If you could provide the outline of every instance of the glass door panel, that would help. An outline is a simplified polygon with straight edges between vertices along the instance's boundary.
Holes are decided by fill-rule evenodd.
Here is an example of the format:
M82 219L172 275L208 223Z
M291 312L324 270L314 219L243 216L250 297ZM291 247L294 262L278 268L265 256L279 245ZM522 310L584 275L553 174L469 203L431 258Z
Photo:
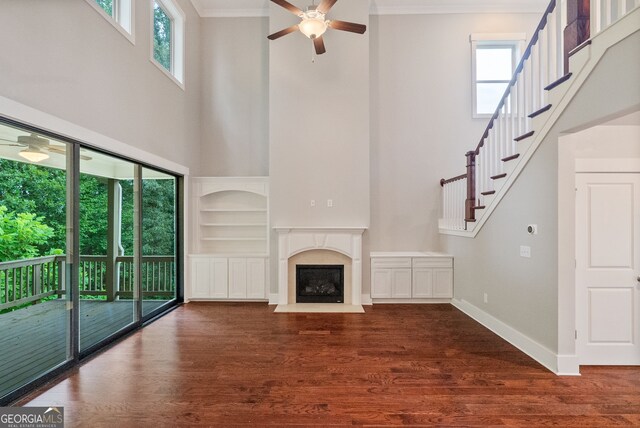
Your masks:
M68 169L66 152L72 147L66 143L16 127L0 124L0 397L7 395L28 383L35 380L71 358L70 340L71 323L69 299L70 278L66 255L67 241L67 191Z
M134 180L135 164L127 161L94 151L81 149L80 154L80 251L79 284L80 311L79 332L80 353L108 338L120 330L136 321L136 303L134 257Z
M176 299L176 177L146 168L142 168L142 252L143 256L141 278L143 299L142 304L143 316L147 315L162 306Z

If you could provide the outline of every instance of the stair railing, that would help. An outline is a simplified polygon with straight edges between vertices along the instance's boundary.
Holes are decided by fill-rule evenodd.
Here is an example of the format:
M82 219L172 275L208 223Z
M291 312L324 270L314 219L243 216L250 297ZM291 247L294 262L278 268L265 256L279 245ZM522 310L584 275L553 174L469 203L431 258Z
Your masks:
M544 88L564 75L564 53L562 32L566 19L556 5L556 0L552 0L546 10L519 62L510 81L475 150L467 153L467 194L465 198L460 199L458 192L447 187L458 186L459 177L441 180L443 191L443 228L450 224L458 225L457 218L448 219L448 215L459 214L451 205L460 204L465 208L465 223L476 221L476 210L484 208L484 197L495 193L498 187L495 183L506 176L504 164L518 158L517 141L529 132L532 117L546 107L546 92Z

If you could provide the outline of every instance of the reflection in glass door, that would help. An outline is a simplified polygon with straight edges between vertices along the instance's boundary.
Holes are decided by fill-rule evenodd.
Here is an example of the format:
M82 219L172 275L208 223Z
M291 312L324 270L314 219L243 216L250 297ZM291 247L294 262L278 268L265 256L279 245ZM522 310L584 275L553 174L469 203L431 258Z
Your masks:
M136 321L136 287L134 263L134 174L136 165L130 162L90 150L81 150L80 167L80 225L79 229L80 247L79 285L79 340L81 353L94 346Z
M67 197L70 165L66 153L72 148L69 144L16 127L0 124L0 397L10 394L26 384L33 381L72 358L70 342L71 335L70 298L71 261L67 254L67 226L72 221L68 216Z
M175 177L147 168L142 168L142 249L141 282L143 299L142 304L143 317L176 298L176 181Z

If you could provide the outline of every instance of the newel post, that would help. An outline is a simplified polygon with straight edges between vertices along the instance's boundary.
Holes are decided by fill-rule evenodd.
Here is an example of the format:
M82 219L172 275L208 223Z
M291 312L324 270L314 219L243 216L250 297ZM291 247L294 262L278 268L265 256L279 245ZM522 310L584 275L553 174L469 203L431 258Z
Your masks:
M586 41L590 38L590 0L567 0L567 25L564 30L564 70L565 74L569 72L569 53L574 49Z
M475 221L475 212L474 208L475 204L475 188L476 190L475 181L475 165L476 151L470 151L465 154L467 161L466 169L467 177L467 197L465 203L465 221Z

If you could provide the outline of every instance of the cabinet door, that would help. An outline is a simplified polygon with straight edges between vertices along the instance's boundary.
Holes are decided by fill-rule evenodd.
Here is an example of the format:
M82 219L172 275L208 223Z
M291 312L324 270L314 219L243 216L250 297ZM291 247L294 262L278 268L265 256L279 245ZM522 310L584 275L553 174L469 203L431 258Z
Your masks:
M229 258L229 298L240 298L242 299L247 298L247 258Z
M392 287L391 298L411 298L411 285L412 270L409 268L403 268L401 269L392 269Z
M265 258L248 258L246 262L247 288L247 298L264 299L265 297Z
M191 259L191 272L192 276L191 281L191 298L210 298L210 285L212 280L211 271L211 260L206 258Z
M434 269L433 273L434 281L434 286L433 297L438 298L453 298L453 269Z
M391 298L391 291L392 273L392 269L377 269L373 268L371 276L371 298Z
M213 298L228 298L228 275L227 258L214 258L210 260L210 288L208 297Z
M412 298L433 298L433 270L424 268L414 268L413 272L412 285Z

